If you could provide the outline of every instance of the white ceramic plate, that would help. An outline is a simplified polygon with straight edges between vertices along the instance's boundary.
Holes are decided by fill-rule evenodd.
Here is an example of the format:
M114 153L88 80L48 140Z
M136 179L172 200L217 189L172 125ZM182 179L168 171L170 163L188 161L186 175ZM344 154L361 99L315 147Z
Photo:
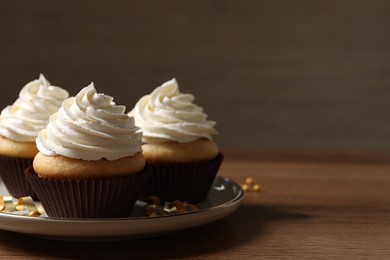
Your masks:
M224 177L217 176L207 199L197 204L198 209L197 211L167 216L152 217L145 217L143 210L143 203L138 201L130 217L126 218L88 219L73 219L69 220L44 217L33 217L21 216L4 213L0 213L0 229L53 239L66 240L94 241L134 239L156 236L209 223L227 216L237 210L241 204L243 196L243 192L240 186L234 182ZM0 195L7 195L6 189L0 183Z

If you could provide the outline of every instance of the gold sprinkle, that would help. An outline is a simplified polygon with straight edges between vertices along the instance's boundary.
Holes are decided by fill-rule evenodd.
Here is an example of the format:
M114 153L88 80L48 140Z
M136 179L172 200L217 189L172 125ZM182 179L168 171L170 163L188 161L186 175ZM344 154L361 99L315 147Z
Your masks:
M179 213L184 213L186 210L188 204L185 202L179 201L175 201L175 204L177 209Z
M249 177L247 177L245 181L247 185L248 183L250 185L255 184L255 180L253 178Z
M197 211L198 209L198 207L197 206L192 204L188 204L187 207L189 207L191 211Z
M2 196L0 196L0 212L3 212L5 209L5 204Z
M28 215L32 217L39 217L41 214L37 211L33 211L28 214Z
M242 187L242 188L245 192L249 191L251 187L247 184L243 184Z
M159 215L155 212L151 212L151 213L147 215L150 217L155 217Z
M253 190L257 192L260 192L261 190L261 186L259 184L255 184L254 186L253 184Z
M25 209L25 207L24 202L23 202L19 199L15 204L15 208L19 211L21 211Z

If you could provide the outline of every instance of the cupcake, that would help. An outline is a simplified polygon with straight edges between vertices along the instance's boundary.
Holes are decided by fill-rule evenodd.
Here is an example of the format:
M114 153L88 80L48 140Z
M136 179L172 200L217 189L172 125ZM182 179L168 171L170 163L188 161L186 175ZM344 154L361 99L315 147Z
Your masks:
M93 218L128 217L140 192L144 187L149 176L145 167L145 160L142 154L142 135L134 123L134 119L125 113L125 106L120 106L115 104L112 97L96 93L93 83L80 91L76 96L65 100L59 110L51 116L47 128L40 131L36 141L39 152L34 159L33 164L25 173L49 217L64 218Z
M29 184L24 175L24 170L31 165L34 157L38 152L35 141L39 131L46 127L48 123L50 115L57 111L63 102L69 95L67 91L59 87L52 86L41 73L39 79L30 82L22 88L18 98L13 104L3 109L0 116L0 173L4 183L10 194L16 197L30 196L36 199L36 195Z
M149 95L142 97L129 114L133 116L137 125L143 133L143 153L151 174L149 181L143 193L144 196L157 196L163 201L183 200L192 203L196 203L206 198L223 158L216 144L212 140L212 135L216 134L215 121L209 121L202 108L194 104L194 95L181 93L176 80L172 79L156 89Z

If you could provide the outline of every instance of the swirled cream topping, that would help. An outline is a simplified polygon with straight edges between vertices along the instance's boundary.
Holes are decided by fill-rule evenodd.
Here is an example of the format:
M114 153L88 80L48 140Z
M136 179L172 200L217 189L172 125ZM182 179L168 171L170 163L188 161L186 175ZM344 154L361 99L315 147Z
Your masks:
M58 110L62 103L69 95L67 91L59 87L52 86L41 73L39 79L30 82L22 88L18 98L14 103L14 104L3 109L0 116L0 135L12 140L19 142L34 142L40 130L41 130L47 126L50 115Z
M143 97L138 101L134 108L129 114L134 116L137 125L142 129L145 142L158 142L166 140L176 141L182 143L194 141L203 137L211 140L212 135L216 134L214 127L216 122L207 120L207 114L203 113L203 108L194 104L194 96L190 94L185 94L181 93L176 80L172 79L154 90L151 94Z
M76 96L65 100L59 111L51 116L47 128L40 132L36 141L39 151L46 155L50 156L61 155L65 157L86 160L98 160L105 158L108 160L114 160L133 155L142 151L142 133L138 132L139 128L135 126L134 119L125 113L125 106L120 106L115 104L112 97L102 94L98 94L92 83L80 91Z

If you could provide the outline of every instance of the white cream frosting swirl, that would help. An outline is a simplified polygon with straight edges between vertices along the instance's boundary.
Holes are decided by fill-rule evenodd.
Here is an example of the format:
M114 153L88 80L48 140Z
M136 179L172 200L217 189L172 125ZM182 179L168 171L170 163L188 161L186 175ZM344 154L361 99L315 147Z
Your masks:
M70 158L86 160L98 160L105 158L108 160L114 160L130 156L142 151L142 134L135 125L134 119L125 113L125 106L120 106L115 104L112 97L102 94L98 94L92 82L90 85L82 89L76 96L65 100L59 111L51 116L47 128L40 132L36 141L39 151L46 155L51 156L60 155Z
M0 135L12 140L19 142L34 142L40 130L41 130L47 126L50 115L58 110L62 103L69 95L67 91L59 87L52 86L41 73L39 79L31 81L23 87L19 95L19 98L10 106L8 106L2 110L0 117Z
M181 93L176 80L172 79L154 90L151 94L143 97L138 101L134 108L129 114L135 117L136 125L141 128L144 137L144 141L149 142L157 142L165 140L170 140L182 143L194 141L203 137L211 140L212 136L217 133L214 127L216 122L207 120L207 114L204 113L202 108L193 103L194 99L194 95Z

